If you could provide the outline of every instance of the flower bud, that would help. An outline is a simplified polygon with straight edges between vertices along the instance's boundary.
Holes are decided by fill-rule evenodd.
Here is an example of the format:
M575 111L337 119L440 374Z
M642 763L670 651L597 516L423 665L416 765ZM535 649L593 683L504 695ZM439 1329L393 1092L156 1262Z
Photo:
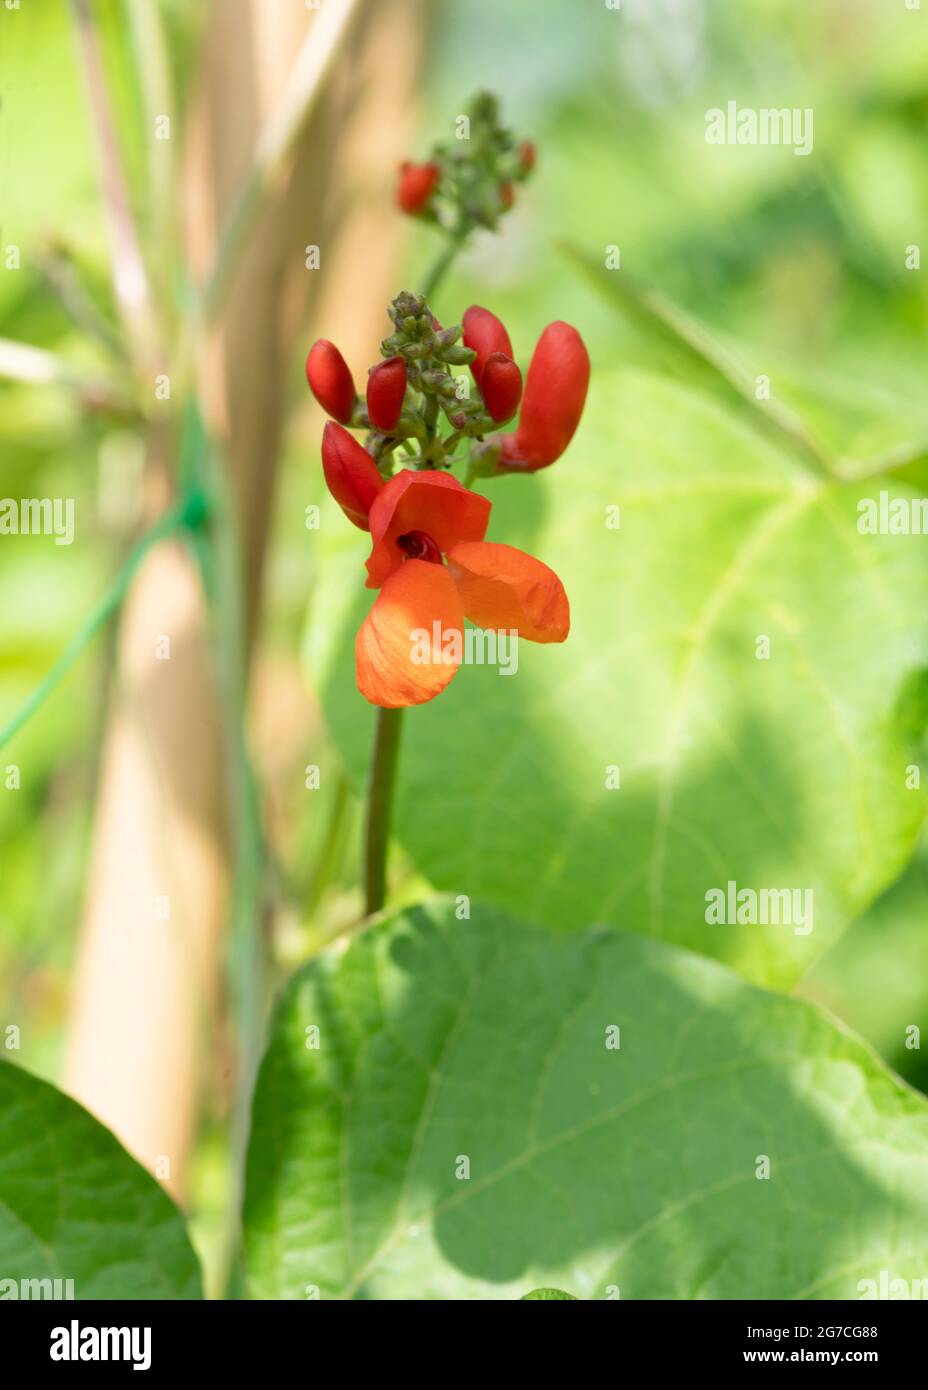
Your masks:
M404 400L407 383L407 368L403 357L395 356L371 368L367 385L367 405L371 426L389 435L398 423Z
M535 143L526 139L521 142L518 148L518 158L521 169L526 173L531 172L535 167L537 160L537 153Z
M313 394L326 413L343 424L350 423L356 396L355 387L351 372L340 351L330 341L322 339L315 342L306 359L306 377Z
M322 459L326 481L330 491L349 519L361 529L369 530L368 515L372 504L384 484L372 458L356 439L338 424L328 421L323 432Z
M512 182L506 181L500 184L498 191L501 206L504 211L511 209L515 200L515 194Z
M467 347L476 351L477 357L471 364L471 370L478 387L481 387L484 365L492 353L500 353L512 359L512 346L507 332L501 321L493 314L484 308L475 305L468 308L463 317L463 342Z
M421 385L423 390L433 392L441 391L446 383L450 382L448 374L440 369L430 369L421 373ZM454 390L454 383L451 382L452 393Z
M499 435L473 445L471 453L471 466L474 478L483 477L491 477L498 472L500 453Z
M440 348L436 354L440 360L450 365L473 365L475 358L475 354L472 348L456 346L445 348Z
M420 213L427 205L436 187L440 177L440 167L433 162L418 164L407 161L401 165L396 191L396 200L399 207L408 214L413 215Z
M510 420L517 410L522 393L522 374L517 364L508 356L498 352L490 355L484 365L480 389L488 412L496 424Z
M566 449L578 425L585 401L589 381L590 363L586 348L578 331L566 323L558 321L548 325L539 339L528 371L518 429L514 433L502 437L500 468L505 471L533 471L552 464Z

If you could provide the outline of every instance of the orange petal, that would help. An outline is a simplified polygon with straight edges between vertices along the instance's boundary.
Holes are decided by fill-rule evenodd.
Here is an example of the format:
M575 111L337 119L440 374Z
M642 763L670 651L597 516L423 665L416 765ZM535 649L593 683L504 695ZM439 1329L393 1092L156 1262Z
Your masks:
M517 631L521 638L541 643L562 642L568 636L570 616L568 599L560 580L552 570L536 558L506 544L479 542L456 545L447 552L448 566L461 598L465 615L478 626L489 629Z
M356 638L355 648L358 689L374 705L392 708L424 703L443 691L456 672L463 650L463 611L455 583L444 565L409 558L387 580Z
M447 473L430 470L407 470L398 473L385 484L372 505L369 517L373 546L367 565L369 576L366 587L377 588L405 562L406 556L398 544L398 537L418 529L430 536L441 552L458 542L482 540L487 528L491 506L488 499L468 489Z

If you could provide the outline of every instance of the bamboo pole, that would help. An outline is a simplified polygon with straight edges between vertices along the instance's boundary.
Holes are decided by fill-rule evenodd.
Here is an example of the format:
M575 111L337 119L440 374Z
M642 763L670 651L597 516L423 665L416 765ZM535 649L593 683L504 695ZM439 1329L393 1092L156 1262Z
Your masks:
M181 1200L186 1193L190 1158L204 1091L222 1111L239 1067L226 1025L223 957L234 863L235 828L230 817L227 718L211 661L207 614L195 565L183 546L168 543L155 549L140 572L123 616L104 749L73 1003L66 1083ZM212 433L223 451L243 556L243 653L254 645L288 383L304 347L307 304L326 314L337 301L331 332L345 331L346 352L370 351L382 333L379 308L392 294L398 227L388 202L387 171L398 156L396 113L410 113L422 10L418 0L401 0L387 8L363 0L359 20L337 40L337 62L322 94L314 93L312 113L278 159L234 260L223 272L223 292L196 358L197 392ZM184 237L191 274L207 284L223 254L221 228L236 205L280 98L318 14L283 0L218 0L211 8L184 162ZM151 511L163 505L164 453L173 443L162 435L151 438ZM323 247L323 273L306 270L306 244ZM159 660L158 640L170 638L170 658ZM257 902L251 930L260 933L263 904ZM395 115L392 126L381 119L384 102Z

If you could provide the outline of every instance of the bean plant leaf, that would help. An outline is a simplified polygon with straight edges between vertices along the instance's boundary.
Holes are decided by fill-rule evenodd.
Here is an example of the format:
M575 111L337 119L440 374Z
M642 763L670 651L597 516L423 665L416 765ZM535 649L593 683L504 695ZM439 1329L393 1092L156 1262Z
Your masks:
M925 802L910 773L928 720L928 566L921 534L863 534L858 528L860 499L879 501L881 478L851 484L816 474L725 406L663 377L624 371L595 379L583 422L567 456L541 475L493 479L490 537L531 550L559 573L571 598L573 631L562 647L519 645L517 672L505 677L498 665L465 665L442 697L407 714L394 831L435 888L490 901L560 931L599 920L717 956L764 985L789 986L906 866L924 816ZM353 635L373 596L362 589L365 537L326 513L321 542L326 548L310 615L307 657L350 772L361 782L369 759L374 714L354 689ZM716 889L724 896L723 924L706 920L714 911ZM892 496L913 497L913 489L894 481Z
M928 1007L928 837L924 837L904 875L845 933L840 942L817 962L799 986L803 997L819 1002L846 1021L880 1053L910 1084L928 1092L928 1056L921 1043Z
M73 1297L77 1299L193 1299L201 1297L200 1271L181 1216L160 1185L121 1147L113 1135L78 1104L48 1084L13 1065L0 1063L0 1297ZM51 1281L51 1292L42 1292L44 1281ZM73 1292L69 1294L66 1281L73 1281Z
M474 905L467 921L454 901L436 900L372 926L345 954L318 958L292 980L277 1011L255 1095L245 1203L246 1254L252 1294L264 1298L480 1299L521 1297L527 1287L569 1289L576 1298L857 1298L864 1280L920 1278L928 1266L928 1107L855 1038L812 1005L758 989L715 962L635 934L597 928L561 938Z
M740 409L750 411L754 424L803 457L815 470L825 468L846 477L860 477L876 468L903 477L917 468L919 484L925 478L923 463L928 454L928 407L917 366L912 370L905 359L873 363L865 376L841 366L828 369L819 361L800 361L739 340L733 343L624 271L619 275L605 267L601 257L568 242L561 249L626 321L633 325L667 374L698 385Z

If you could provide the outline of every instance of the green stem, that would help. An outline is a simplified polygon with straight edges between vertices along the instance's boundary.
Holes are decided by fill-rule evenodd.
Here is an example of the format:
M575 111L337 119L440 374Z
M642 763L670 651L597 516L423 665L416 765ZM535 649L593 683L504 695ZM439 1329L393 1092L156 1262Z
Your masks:
M377 912L384 906L386 894L386 863L392 804L402 728L403 708L379 708L369 789L366 829L365 880L365 915Z
M343 771L338 777L333 804L321 847L318 851L310 879L306 902L306 916L312 919L324 893L338 873L344 846L346 824L351 808L350 782Z
M448 243L437 259L427 277L421 292L427 301L430 301L458 253L462 248L470 232L470 226L462 225L449 235Z
M205 500L201 494L183 499L138 541L115 578L82 626L69 642L55 663L18 711L0 730L0 748L6 745L21 729L55 690L83 651L119 608L143 559L153 545L181 528L196 526L202 518Z
M368 794L368 804L365 831L365 913L369 916L383 908L386 897L386 865L391 814L402 727L403 708L379 708ZM461 226L454 232L426 278L423 293L427 301L434 294L469 234L469 227Z

